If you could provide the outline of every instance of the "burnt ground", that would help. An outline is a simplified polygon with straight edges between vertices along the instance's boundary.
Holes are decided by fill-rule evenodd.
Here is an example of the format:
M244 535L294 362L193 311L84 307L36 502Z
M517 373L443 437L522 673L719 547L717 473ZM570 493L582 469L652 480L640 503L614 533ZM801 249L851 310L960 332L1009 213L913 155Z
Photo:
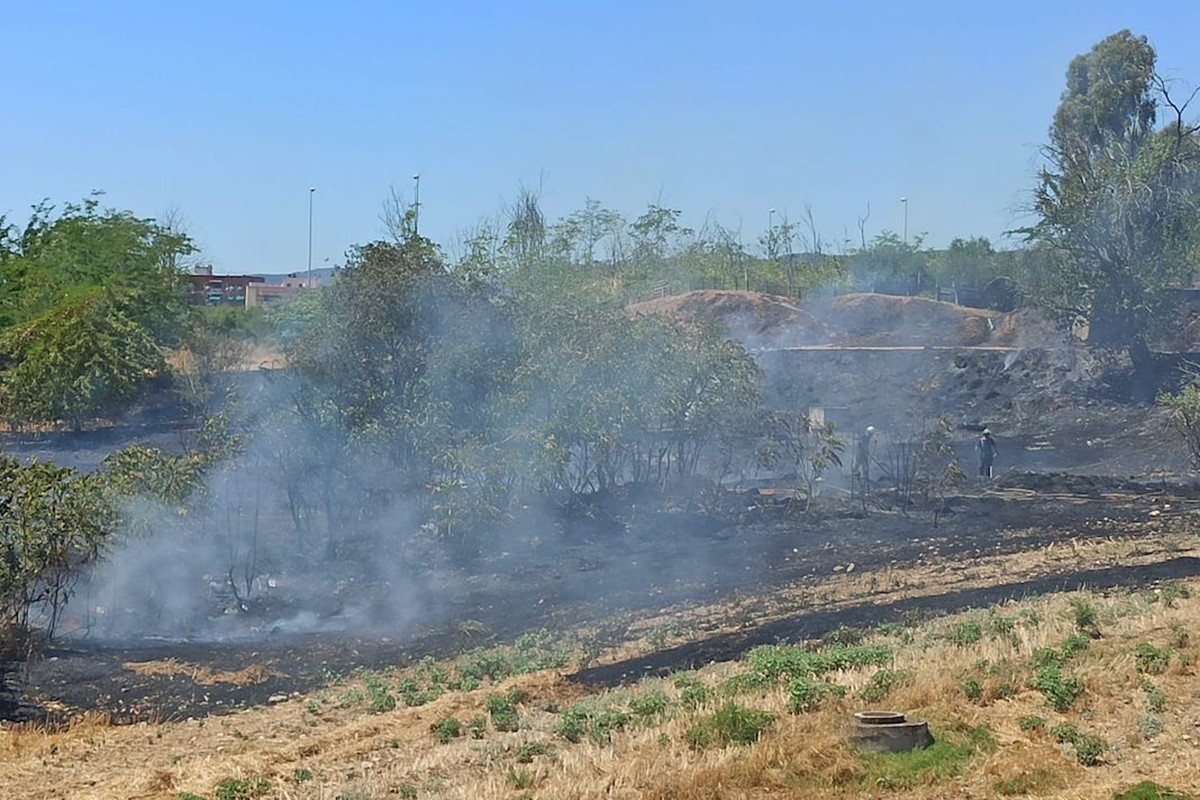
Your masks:
M1200 489L1184 483L1148 482L1061 473L1011 473L985 491L952 497L938 527L927 511L874 508L865 515L850 503L829 498L803 517L781 495L734 491L720 496L720 507L704 517L676 510L632 516L593 514L592 523L563 530L560 542L548 543L520 557L508 553L430 575L420 625L393 631L376 628L371 635L269 635L257 641L200 642L149 640L111 644L81 640L51 648L29 662L6 664L0 716L7 719L56 718L87 710L110 711L117 720L169 719L229 711L316 687L353 669L403 665L426 655L444 656L487 643L508 641L529 630L602 624L622 615L644 616L767 593L781 587L816 585L852 565L861 572L905 565L966 563L978 557L1035 550L1057 542L1135 538L1200 511ZM1149 580L1200 574L1197 559L1177 559L1135 568L1086 571L1033 580L1016 577L1002 585L901 601L888 606L866 604L831 610L808 610L731 634L719 634L636 661L580 672L577 679L606 684L719 658L731 658L756 644L817 636L837 628L883 622L911 612L938 613L993 603L1010 597L1089 586L1143 585ZM140 674L122 665L168 659L228 674L253 668L254 680L211 682L185 670L173 675Z

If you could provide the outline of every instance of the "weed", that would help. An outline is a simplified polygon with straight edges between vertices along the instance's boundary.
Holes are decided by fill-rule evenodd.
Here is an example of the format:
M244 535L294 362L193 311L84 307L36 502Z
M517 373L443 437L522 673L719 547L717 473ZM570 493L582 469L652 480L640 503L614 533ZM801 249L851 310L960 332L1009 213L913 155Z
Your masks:
M590 721L590 726L588 732L589 738L598 743L609 741L613 732L624 728L630 719L630 714L617 710L609 710L594 716Z
M516 789L521 790L532 788L537 781L537 776L536 772L510 766L505 774Z
M214 788L215 800L250 800L267 795L270 791L270 785L264 777L255 777L247 779L239 779L229 778L219 781Z
M983 631L982 627L978 622L972 621L968 621L960 623L953 628L948 636L949 641L961 647L978 643L983 637Z
M911 672L903 670L882 669L873 674L868 683L858 693L859 698L868 702L879 702L886 698L894 686L907 680L911 677Z
M1192 796L1181 793L1160 785L1151 781L1143 781L1130 789L1115 796L1113 800L1193 800Z
M1035 715L1023 716L1018 721L1018 725L1022 731L1043 730L1046 725L1046 720L1039 716Z
M1185 584L1175 581L1168 581L1162 585L1159 595L1165 604L1169 607L1174 608L1176 599L1186 599L1190 597L1190 591Z
M707 700L709 696L709 691L706 687L699 685L691 685L684 687L680 695L680 700L681 704L690 709L695 709L704 704Z
M762 646L754 648L748 653L746 660L750 673L742 681L749 686L761 686L770 685L784 679L792 679L805 676L818 677L828 672L866 666L881 666L891 662L893 655L891 648L881 645L856 645L848 647L837 646L816 652L793 646Z
M1078 631L1092 638L1100 638L1099 615L1091 601L1086 598L1079 597L1070 599L1071 616Z
M554 728L556 734L573 743L579 743L587 732L588 717L586 712L572 707L564 712Z
M1083 693L1085 688L1083 681L1076 676L1063 674L1060 667L1056 664L1048 664L1037 671L1036 675L1035 686L1045 697L1053 709L1061 713L1067 711Z
M447 744L455 738L461 736L463 727L461 722L457 719L453 717L442 717L430 726L430 729L433 734L436 741L442 744Z
M650 689L640 696L632 699L629 705L633 714L644 719L656 717L664 713L670 707L670 698L660 689Z
M794 714L817 711L828 699L845 697L846 687L806 676L794 679L788 684L788 711Z
M483 739L486 731L487 719L482 715L477 715L468 722L467 728L471 739L479 740Z
M1162 674L1169 664L1170 652L1147 643L1141 643L1134 648L1134 655L1138 672L1153 675Z
M973 677L968 677L959 682L960 687L966 697L973 702L977 702L983 698L983 688L979 681Z
M1081 652L1087 650L1091 643L1091 637L1081 633L1075 633L1064 639L1060 647L1063 658L1069 660Z
M1062 723L1051 729L1051 734L1057 742L1071 745L1075 751L1076 761L1085 766L1094 766L1100 763L1102 756L1108 749L1108 744L1101 738L1081 732L1077 727L1069 723Z
M1015 631L1016 625L1013 619L993 611L988 620L986 626L987 633L992 639L1014 642L1016 641L1016 635Z
M314 774L309 770L305 768L296 768L293 772L292 781L298 785L312 779Z
M1165 710L1167 698L1164 692L1157 686L1147 678L1143 678L1140 685L1142 689L1147 695L1148 706L1150 710L1156 713L1160 713Z
M1147 714L1140 717L1138 721L1138 729L1142 736L1147 739L1151 739L1157 736L1164 730L1165 724L1163 718L1155 714Z
M519 716L511 697L506 694L493 694L488 695L485 701L485 706L489 713L493 727L498 731L506 731L510 732L519 730Z
M418 797L417 788L411 784L405 783L401 783L394 788L394 793L403 800L417 800Z
M550 751L547 745L539 742L532 742L524 745L517 751L516 759L518 763L528 764L533 762L535 756L548 754Z
M1172 634L1171 643L1174 648L1178 650L1184 650L1190 645L1190 636L1188 631L1180 622L1176 621L1171 623L1170 628Z
M177 800L205 800L205 798L199 795L194 794L189 792L180 792L177 796Z
M1025 772L1015 777L997 782L993 787L997 794L1004 796L1038 795L1063 789L1066 785L1064 779L1054 771L1044 767L1037 767L1029 772Z
M767 712L745 707L730 701L713 713L698 720L685 734L685 740L692 746L699 749L710 747L723 747L735 744L750 744L756 742L762 734L775 720L775 716Z
M397 688L406 706L413 707L422 706L439 698L443 693L442 686L435 685L422 689L414 678L409 677L402 680L398 683Z
M860 628L841 626L827 633L819 640L820 647L825 648L836 646L849 647L859 645L866 639L868 632ZM876 631L883 632L884 625L880 625ZM899 626L892 625L899 631Z

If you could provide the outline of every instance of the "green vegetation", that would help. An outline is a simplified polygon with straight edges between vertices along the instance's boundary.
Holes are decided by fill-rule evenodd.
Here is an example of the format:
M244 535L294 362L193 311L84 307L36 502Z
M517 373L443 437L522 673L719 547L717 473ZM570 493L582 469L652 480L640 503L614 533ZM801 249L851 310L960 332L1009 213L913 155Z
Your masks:
M453 717L443 717L436 721L431 727L431 731L438 743L445 744L462 735L463 729L462 723L457 719Z
M899 753L861 753L860 757L867 769L867 784L889 789L905 789L959 776L967 762L978 752L994 748L994 742L987 728L982 726L959 732L941 733L930 747Z
M714 747L725 747L731 745L742 745L754 743L774 721L775 717L770 713L745 707L733 702L728 702L712 713L699 717L694 725L685 734L686 741L692 746L700 749Z
M1160 785L1152 781L1144 781L1129 789L1114 796L1113 800L1194 800L1194 796L1176 791Z
M1072 745L1077 761L1085 766L1094 766L1100 763L1103 756L1109 749L1109 744L1099 737L1081 732L1077 727L1069 723L1061 723L1050 730L1051 735L1057 742Z
M271 790L271 786L268 780L262 777L251 777L253 778L239 779L229 778L219 781L214 788L214 800L252 800L256 798L266 796Z

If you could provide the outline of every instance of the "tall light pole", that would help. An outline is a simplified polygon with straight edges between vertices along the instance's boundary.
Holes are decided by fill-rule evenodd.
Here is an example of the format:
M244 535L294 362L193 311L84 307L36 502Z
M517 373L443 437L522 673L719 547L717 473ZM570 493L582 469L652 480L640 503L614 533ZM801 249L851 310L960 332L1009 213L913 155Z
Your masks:
M776 209L772 208L769 211L768 238L768 255L770 260L773 261L775 256L775 245L773 227L773 216L776 212Z
M307 269L308 270L307 283L308 288L313 288L312 264L313 215L313 199L316 191L315 187L310 187L309 196L308 244Z
M903 206L904 219L903 230L903 237L904 245L907 246L908 242L907 230L908 224L908 216L907 197L901 197L900 200Z
M420 203L419 197L420 179L420 174L418 173L413 175L413 179L415 184L414 195L414 236L419 233L419 225Z

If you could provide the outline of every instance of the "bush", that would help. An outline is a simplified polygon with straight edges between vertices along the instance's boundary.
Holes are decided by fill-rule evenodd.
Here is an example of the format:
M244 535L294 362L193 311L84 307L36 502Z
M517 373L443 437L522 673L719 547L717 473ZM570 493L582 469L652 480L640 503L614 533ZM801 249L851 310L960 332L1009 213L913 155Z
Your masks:
M868 702L879 702L886 698L894 686L907 680L912 676L910 672L902 670L883 669L876 672L871 678L867 685L859 691L858 698Z
M692 746L699 749L711 747L723 747L735 744L740 745L755 743L765 730L776 720L771 713L745 707L731 701L713 713L698 720L685 734L685 740Z
M845 697L847 687L808 677L802 677L791 680L788 687L788 711L794 714L817 711L828 699Z
M443 717L431 725L431 731L438 743L445 744L462 735L462 724L458 719L451 717Z
M1053 709L1061 713L1067 711L1083 693L1085 689L1083 681L1072 675L1064 675L1057 664L1050 664L1038 670L1036 676L1035 686L1045 697Z
M1022 731L1043 730L1046 725L1046 720L1040 716L1032 715L1022 717L1018 721L1018 725Z
M510 696L499 694L489 694L485 701L485 706L490 715L493 727L498 731L513 732L519 730L519 715Z
M1134 648L1134 655L1138 672L1153 675L1160 674L1166 670L1170 660L1170 652L1147 643L1141 643Z

